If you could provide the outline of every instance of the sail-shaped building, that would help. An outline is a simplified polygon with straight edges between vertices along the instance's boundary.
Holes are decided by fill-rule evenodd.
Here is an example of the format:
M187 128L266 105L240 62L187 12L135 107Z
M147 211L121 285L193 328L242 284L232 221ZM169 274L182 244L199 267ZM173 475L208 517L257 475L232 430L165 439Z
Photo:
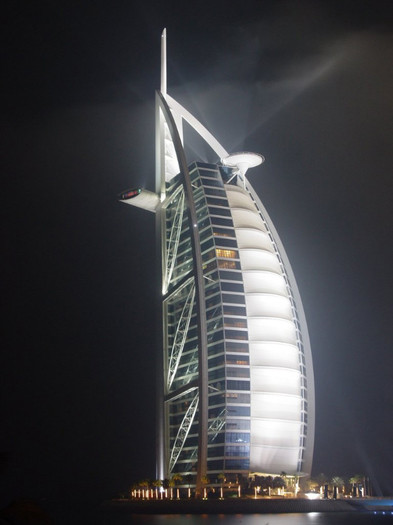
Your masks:
M214 481L221 472L228 478L255 473L261 474L302 476L310 474L314 440L314 386L311 351L305 316L293 272L274 226L261 202L245 176L247 169L262 163L263 156L246 152L229 154L198 120L167 93L166 78L166 32L162 36L161 63L161 89L156 94L156 192L138 189L123 193L120 198L125 202L154 212L156 217L156 240L161 257L160 268L162 310L162 344L159 349L158 404L158 444L157 477L163 479L179 473L200 488L204 475ZM213 150L212 164L186 158L183 135L184 125L193 128Z

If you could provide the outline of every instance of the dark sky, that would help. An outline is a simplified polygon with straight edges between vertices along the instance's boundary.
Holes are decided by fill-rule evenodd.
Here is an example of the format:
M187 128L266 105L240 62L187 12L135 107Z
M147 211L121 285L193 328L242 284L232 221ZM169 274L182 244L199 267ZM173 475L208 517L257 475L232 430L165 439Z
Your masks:
M154 477L154 347L155 343L154 216L117 202L116 196L121 190L138 185L154 189L154 92L159 86L160 33L168 27L168 91L196 115L229 151L249 150L264 154L267 162L248 175L273 219L293 267L307 315L313 353L316 391L316 436L313 473L350 475L361 471L373 478L375 490L393 494L393 401L392 154L393 32L388 25L390 1L251 1L165 2L143 1L99 2L10 2L3 12L3 121L2 262L3 336L1 374L1 425L0 436L2 505L14 497L51 498L93 495L102 498L113 496L141 477Z

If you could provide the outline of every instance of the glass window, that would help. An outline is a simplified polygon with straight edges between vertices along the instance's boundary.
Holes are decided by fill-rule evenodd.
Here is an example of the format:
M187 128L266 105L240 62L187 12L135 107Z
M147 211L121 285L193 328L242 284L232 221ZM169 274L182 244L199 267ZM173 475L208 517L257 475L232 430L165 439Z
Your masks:
M199 225L200 221L207 220L208 218L208 212L206 207L203 207L201 210L197 211L197 219Z
M213 343L208 345L208 350L209 356L213 356L218 354L224 351L224 344L222 341L218 343Z
M196 446L198 445L198 437L196 436L189 437L191 436L189 436L186 441L185 444L187 447Z
M249 468L249 459L240 459L236 460L226 460L225 465L225 469L232 470L248 470Z
M212 319L220 315L221 315L221 306L216 306L218 307L213 308L208 311L207 310L206 316L207 320Z
M225 397L224 393L218 393L220 394L209 395L209 406L220 405L221 405L221 408L225 403Z
M217 262L219 268L222 269L228 269L233 270L240 269L240 262L232 260L227 260L219 259Z
M208 379L209 381L223 378L224 376L225 378L225 368L223 367L208 372Z
M246 316L246 308L241 306L229 305L224 305L223 307L224 315L229 315Z
M220 445L218 446L209 446L208 449L208 458L215 458L224 456L224 446Z
M213 229L213 232L214 236L221 237L226 237L235 238L235 232L233 228L229 229L220 228L215 226Z
M195 209L198 210L199 210L206 206L206 202L205 198L203 198L199 197L198 200L195 200ZM204 197L203 195L202 193L202 197Z
M225 303L245 304L245 299L244 295L240 294L238 295L226 293L223 293L222 296L224 304Z
M217 266L217 264L215 260L213 261L205 262L203 265L203 269L205 274L207 274L212 271L216 270Z
M222 356L218 356L210 358L209 357L208 364L209 368L214 368L212 367L220 366L224 364L224 355L220 355Z
M208 187L212 187L223 188L223 186L222 182L216 179L211 178L203 176L202 179L203 184L205 188Z
M223 412L225 412L225 408L222 406L217 406L213 408L209 408L208 415L208 417L210 421L211 422L217 418L220 417L222 417Z
M248 340L248 331L230 330L225 330L225 337L228 339L244 340Z
M221 300L220 294L218 294L206 300L206 307L207 309L213 306L220 304L220 298Z
M237 248L237 242L235 239L219 238L216 237L216 241L215 242L216 246L220 247Z
M241 445L237 446L235 445L231 445L226 447L225 455L228 456L248 456L249 454L250 449L249 445Z
M214 443L216 444L219 443L224 443L225 437L225 433L221 432L223 433L219 433L214 439Z
M228 404L234 403L239 404L250 404L250 394L240 393L236 392L227 392L225 395Z
M227 407L228 413L228 415L232 417L246 417L250 416L250 407L248 406L229 406Z
M237 250L233 250L227 249L216 248L216 256L220 258L224 258L237 259L239 258L239 255Z
M207 337L208 343L218 341L221 339L223 339L223 335L222 330L219 330L208 335L208 339Z
M218 172L217 165L215 164L206 163L197 161L195 164L199 169L200 174L210 173L212 174L208 176L214 176L218 177Z
M223 280L238 281L242 281L242 276L241 272L237 272L224 270L221 270L219 273L220 279Z
M210 221L209 217L207 217L202 220L199 220L198 222L198 226L199 230L201 230L208 226L210 226Z
M207 196L217 196L221 197L226 198L226 193L224 189L220 189L208 187L206 187L208 184L206 183L205 190L206 197Z
M248 433L231 432L227 432L226 435L226 442L229 443L249 443L250 441L250 434Z
M226 317L224 320L224 326L227 328L247 328L247 321L246 319L232 318Z
M208 239L210 240L204 242L201 246L201 251L203 252L207 250L208 248L213 247L214 243L213 238Z
M231 217L231 213L230 209L213 206L209 206L210 213L211 215L215 215L227 217Z
M226 344L226 348L227 352L238 353L248 353L249 351L248 343L227 341Z
M249 430L250 428L250 420L248 419L239 419L235 420L227 420L226 427L229 431L229 429L234 430Z
M233 229L233 223L231 218L223 218L215 216L211 216L210 219L212 224L216 225L232 227Z
M223 469L224 460L212 460L212 461L208 459L207 464L208 471L209 470L218 470L222 471Z
M230 390L245 390L249 391L250 389L250 383L249 381L235 380L227 380L227 389Z
M224 291L236 292L243 293L244 291L243 283L235 283L223 281L221 283L221 289Z
M249 357L247 356L239 356L230 354L228 355L227 353L226 359L226 363L230 365L230 364L237 365L243 365L248 366L249 364Z
M221 199L219 198L207 196L206 199L207 202L209 206L216 206L228 208L229 207L227 199L226 200L225 195L222 196L225 197Z
M228 377L249 378L250 374L249 369L249 367L247 367L243 366L238 368L230 367L227 368L227 377Z
M207 324L207 332L209 333L218 329L218 328L222 328L222 317L220 317L218 318L213 320L208 323Z

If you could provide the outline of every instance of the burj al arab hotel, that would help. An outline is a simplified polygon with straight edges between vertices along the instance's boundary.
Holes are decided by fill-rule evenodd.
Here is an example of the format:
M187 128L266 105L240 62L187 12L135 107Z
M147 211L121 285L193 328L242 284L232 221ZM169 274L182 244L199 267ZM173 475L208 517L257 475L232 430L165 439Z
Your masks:
M157 478L164 479L178 473L199 487L206 476L213 480L223 473L228 478L255 474L304 476L310 474L314 442L314 384L311 350L304 311L292 269L271 219L246 177L246 171L264 162L262 155L247 152L229 153L196 118L167 93L166 68L166 33L164 29L161 50L161 89L156 94L156 192L138 188L121 193L121 200L154 213L156 220L156 239L160 256L162 325L161 344L159 348ZM210 147L212 152L211 163L186 158L183 130L189 125Z

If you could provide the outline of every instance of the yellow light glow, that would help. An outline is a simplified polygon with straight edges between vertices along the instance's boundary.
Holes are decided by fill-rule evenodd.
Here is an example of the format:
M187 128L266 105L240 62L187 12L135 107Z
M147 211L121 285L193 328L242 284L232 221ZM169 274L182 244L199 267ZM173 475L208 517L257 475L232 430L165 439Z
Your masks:
M230 250L226 249L216 248L216 255L217 257L226 258L236 258L237 256L237 252L234 250Z

